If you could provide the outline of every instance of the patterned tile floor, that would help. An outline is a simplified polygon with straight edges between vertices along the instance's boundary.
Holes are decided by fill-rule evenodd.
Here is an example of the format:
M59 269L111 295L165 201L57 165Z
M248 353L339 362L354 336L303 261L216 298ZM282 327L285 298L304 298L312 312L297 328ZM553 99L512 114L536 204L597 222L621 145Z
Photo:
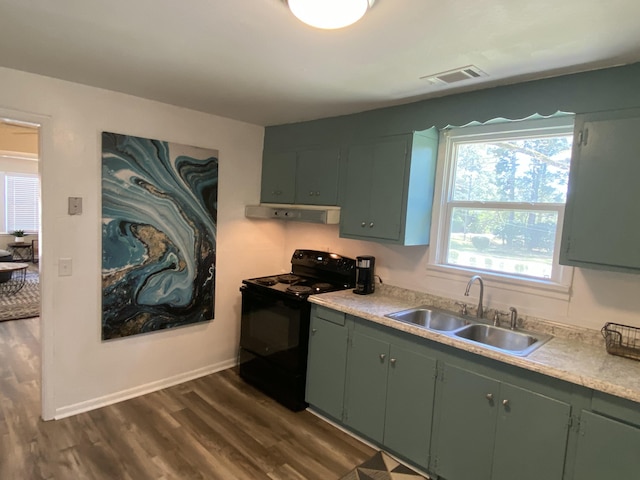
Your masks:
M409 468L395 460L383 452L377 452L374 456L356 468L340 480L425 480L425 478Z

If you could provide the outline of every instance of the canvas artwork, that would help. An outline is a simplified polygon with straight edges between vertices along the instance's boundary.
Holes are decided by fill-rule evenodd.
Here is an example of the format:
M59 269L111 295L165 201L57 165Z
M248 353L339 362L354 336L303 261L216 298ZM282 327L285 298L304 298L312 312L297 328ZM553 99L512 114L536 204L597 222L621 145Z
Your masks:
M214 315L217 219L218 151L120 134L102 132L102 339L106 340L192 324L213 319Z

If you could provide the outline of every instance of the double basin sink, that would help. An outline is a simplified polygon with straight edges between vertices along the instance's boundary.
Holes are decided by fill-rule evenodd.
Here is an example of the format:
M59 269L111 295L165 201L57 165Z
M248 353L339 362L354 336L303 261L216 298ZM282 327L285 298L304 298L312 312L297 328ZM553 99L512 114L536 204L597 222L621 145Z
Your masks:
M422 306L385 315L389 318L443 334L462 340L478 344L493 350L518 356L526 356L554 337L550 335L522 330L512 330L479 322L468 317L458 316L449 312L428 306Z

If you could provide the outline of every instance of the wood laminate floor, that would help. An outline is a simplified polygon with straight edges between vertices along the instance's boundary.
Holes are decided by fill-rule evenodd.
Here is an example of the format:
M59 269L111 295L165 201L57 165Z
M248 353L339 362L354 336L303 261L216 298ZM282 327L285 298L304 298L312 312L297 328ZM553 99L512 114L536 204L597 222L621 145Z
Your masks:
M232 480L236 479L331 480L339 478L375 453L372 449L307 412L293 413L244 383L232 369L130 400L62 420L45 422L40 419L40 391L39 382L40 360L39 319L0 322L0 480L55 480L102 479L116 480L205 479Z

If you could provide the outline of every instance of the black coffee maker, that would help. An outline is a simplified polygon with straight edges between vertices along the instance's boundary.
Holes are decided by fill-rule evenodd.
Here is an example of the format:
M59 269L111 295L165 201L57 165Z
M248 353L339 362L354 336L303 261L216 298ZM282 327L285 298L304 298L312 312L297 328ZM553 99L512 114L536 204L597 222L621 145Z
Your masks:
M356 256L356 288L352 291L357 294L364 295L373 293L375 289L375 280L374 276L375 272L375 257L371 256Z

